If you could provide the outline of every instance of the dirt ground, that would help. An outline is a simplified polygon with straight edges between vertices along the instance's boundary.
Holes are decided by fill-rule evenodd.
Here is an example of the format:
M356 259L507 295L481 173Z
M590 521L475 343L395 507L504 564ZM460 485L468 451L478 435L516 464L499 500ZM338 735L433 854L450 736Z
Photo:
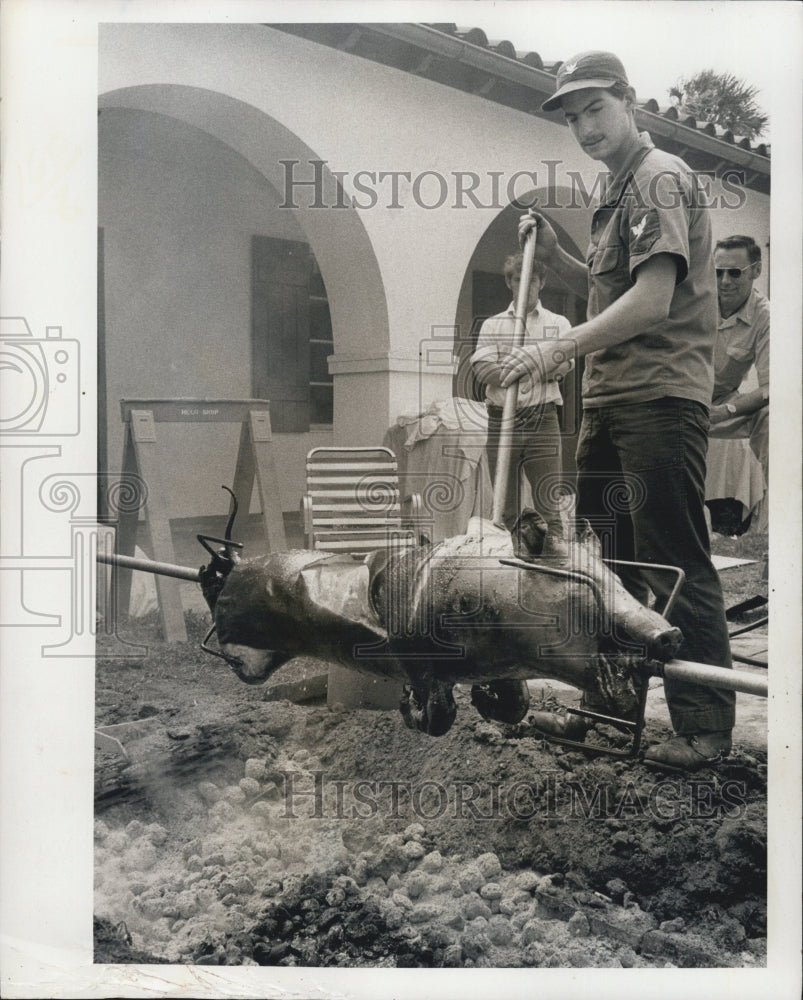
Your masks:
M190 642L163 644L155 615L124 624L119 636L142 647L135 657L99 656L96 677L96 723L102 728L131 722L121 739L128 758L101 747L96 756L95 962L402 967L758 967L766 962L766 700L740 694L733 752L726 761L687 778L650 772L640 761L547 744L526 720L515 726L486 722L471 707L469 688L457 688L458 719L448 734L436 739L406 729L399 712L330 709L312 682L307 703L265 699L277 685L320 676L326 665L311 660L293 660L262 686L245 686L220 662L197 649L211 619L196 610L187 614ZM757 561L721 572L727 607L766 591L761 564L767 534L748 534L734 540L715 535L714 552ZM646 715L646 745L670 734L660 682L652 681ZM532 707L573 704L580 694L566 686L538 681L531 683ZM608 728L592 735L596 746L623 749L626 736ZM748 635L760 647L766 628Z

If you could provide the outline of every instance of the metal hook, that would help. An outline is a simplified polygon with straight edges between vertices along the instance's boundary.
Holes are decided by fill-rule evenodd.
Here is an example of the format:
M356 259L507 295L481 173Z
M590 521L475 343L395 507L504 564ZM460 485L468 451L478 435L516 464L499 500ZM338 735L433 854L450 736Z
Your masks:
M238 658L229 656L221 651L215 650L208 646L208 641L216 631L216 624L213 624L200 644L200 648L205 652L225 661L230 668L236 671L236 667L242 663Z

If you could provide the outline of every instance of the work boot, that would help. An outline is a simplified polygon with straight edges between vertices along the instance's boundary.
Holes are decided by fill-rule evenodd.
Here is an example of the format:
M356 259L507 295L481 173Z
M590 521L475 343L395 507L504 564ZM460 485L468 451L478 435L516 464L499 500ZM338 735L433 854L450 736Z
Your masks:
M694 734L676 734L669 741L650 747L644 755L644 764L657 769L674 772L693 772L707 765L715 763L727 756L732 747L731 730L724 730L715 732Z
M538 731L549 737L571 740L577 742L584 742L587 731L592 727L593 723L580 716L574 715L561 716L554 712L548 711L535 711L529 714L529 720Z

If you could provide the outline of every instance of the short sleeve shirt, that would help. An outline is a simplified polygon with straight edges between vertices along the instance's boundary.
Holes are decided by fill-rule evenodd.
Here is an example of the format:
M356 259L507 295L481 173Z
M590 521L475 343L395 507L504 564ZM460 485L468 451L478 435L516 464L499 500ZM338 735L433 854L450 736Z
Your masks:
M769 389L769 346L770 312L768 300L753 287L746 301L738 311L726 318L720 318L714 355L715 383L713 401L716 404L738 389L751 367L755 365L760 389Z
M515 330L515 304L511 303L507 310L485 320L480 330L476 349L471 358L471 364L483 361L497 362L513 349ZM532 346L543 340L554 340L566 335L572 329L569 320L564 316L545 309L539 301L535 309L526 316L523 346ZM525 375L518 383L517 409L553 402L561 406L562 398L558 384L552 380L544 383ZM484 385L486 402L503 408L507 389L496 386Z
M677 277L668 317L622 343L586 355L582 405L589 407L642 402L667 396L687 398L710 406L713 389L713 357L718 312L710 219L705 194L693 172L680 158L655 148L647 133L640 133L638 147L619 175L609 180L593 216L591 238L587 256L589 275L588 319L594 318L634 286L637 267L657 254L670 254L677 263Z

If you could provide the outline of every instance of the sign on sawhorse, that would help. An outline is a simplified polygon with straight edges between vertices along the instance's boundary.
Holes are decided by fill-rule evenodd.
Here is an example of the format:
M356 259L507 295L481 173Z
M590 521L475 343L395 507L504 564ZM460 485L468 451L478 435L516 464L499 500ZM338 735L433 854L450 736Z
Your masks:
M248 506L256 480L261 508L267 551L286 549L286 542L273 453L268 401L257 399L128 399L121 400L122 419L126 426L122 468L123 475L130 474L142 478L147 492L143 511L154 560L175 563L170 523L170 488L163 462L159 460L155 423L241 423L241 431L233 485L234 494ZM179 580L157 576L156 585L164 636L167 642L187 640ZM139 512L135 510L120 515L117 533L117 553L130 556L134 554ZM131 571L119 569L119 608L127 610L130 602Z

